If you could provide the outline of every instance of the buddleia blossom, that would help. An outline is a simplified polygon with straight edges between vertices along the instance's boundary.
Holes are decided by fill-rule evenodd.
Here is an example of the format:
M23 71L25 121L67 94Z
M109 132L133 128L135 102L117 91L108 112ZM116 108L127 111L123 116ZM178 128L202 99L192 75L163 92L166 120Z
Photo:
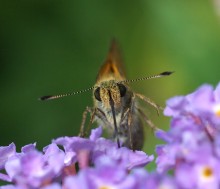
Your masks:
M157 146L156 151L158 155L156 162L158 172L165 173L168 171L173 171L176 180L182 188L220 189L220 139L220 85L217 86L215 90L209 85L203 85L191 94L184 96L177 96L167 101L167 106L164 111L164 114L168 116L172 116L170 130L166 132L162 131L158 131L156 135L167 143L166 144Z
M97 159L95 163L95 167L91 167L88 169L84 169L76 176L70 176L65 178L64 185L64 189L87 189L85 188L94 189L143 189L147 188L154 189L178 189L176 182L173 178L167 175L162 175L155 173L148 173L144 168L139 168L132 170L130 174L128 174L126 167L121 164L119 165L117 161L112 159L107 156L102 156Z
M126 164L127 169L129 170L135 167L142 166L144 166L153 160L153 155L149 156L148 156L142 151L133 151L125 147L118 148L116 143L110 140L100 137L101 133L101 127L98 128L93 130L91 135L89 139L77 137L62 137L55 140L53 142L59 145L62 145L66 154L75 154L74 158L72 158L71 162L77 162L81 163L81 159L78 157L82 154L80 153L87 154L87 158L86 160L88 165L94 163L98 157L105 155L117 161L122 164Z
M51 144L44 149L44 153L37 151L34 143L26 146L21 149L21 153L15 153L9 157L5 163L5 170L7 174L0 178L7 181L12 181L21 187L38 188L48 182L53 178L57 178L61 173L62 168L63 170L64 164L64 158L65 154L54 144ZM8 179L3 179L8 176ZM4 147L9 148L10 147Z
M90 138L70 137L61 137L52 141L52 143L45 147L42 152L36 149L36 144L30 144L23 147L20 152L16 152L16 148L13 143L8 146L2 147L0 149L0 167L3 171L0 175L0 179L12 184L1 187L1 189L30 189L28 188L57 189L63 187L63 183L68 186L68 177L72 177L76 179L83 177L80 175L88 175L92 172L104 183L105 179L109 179L109 183L115 184L113 177L118 180L118 175L121 174L121 182L126 183L126 179L130 180L129 171L134 168L139 167L143 167L153 160L153 156L147 156L143 151L133 151L124 147L118 148L115 142L100 137L102 133L101 127L93 130L92 131ZM79 186L74 187L79 189Z

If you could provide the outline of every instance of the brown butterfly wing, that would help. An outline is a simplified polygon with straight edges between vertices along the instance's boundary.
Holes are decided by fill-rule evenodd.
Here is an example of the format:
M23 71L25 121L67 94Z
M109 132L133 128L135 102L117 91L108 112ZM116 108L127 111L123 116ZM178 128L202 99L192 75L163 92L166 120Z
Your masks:
M124 67L123 66L122 59L120 51L119 46L116 40L114 38L111 43L107 57L104 63L101 67L98 74L96 81L98 82L104 80L105 80L108 78L113 78L120 81L125 79Z

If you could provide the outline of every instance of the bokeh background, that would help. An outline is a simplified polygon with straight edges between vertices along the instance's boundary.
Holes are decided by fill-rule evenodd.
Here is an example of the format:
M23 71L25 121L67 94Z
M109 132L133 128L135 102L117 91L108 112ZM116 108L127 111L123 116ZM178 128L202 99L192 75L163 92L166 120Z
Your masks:
M57 94L75 91L91 87L94 83L99 68L106 56L111 38L116 37L120 43L123 53L128 78L133 79L158 73L169 70L176 72L172 76L159 79L131 83L134 90L149 97L164 107L166 99L176 95L184 95L193 91L203 83L209 83L215 86L220 81L220 19L217 1L155 0L138 0L134 2L113 0L109 1L90 1L86 0L82 1L38 0L33 1L27 0L0 0L0 7L0 98L0 145L7 145L14 141L19 149L26 144L36 142L39 149L48 144L54 138L62 136L72 136L78 134L83 112L86 106L92 106L92 96L91 92L48 102L42 102L37 100L40 96L50 94ZM162 115L158 117L155 110L141 102L141 106L145 108L152 121L160 128L167 129L169 125L169 119ZM155 138L152 131L146 127L146 143L144 150L153 154L155 145L162 142Z

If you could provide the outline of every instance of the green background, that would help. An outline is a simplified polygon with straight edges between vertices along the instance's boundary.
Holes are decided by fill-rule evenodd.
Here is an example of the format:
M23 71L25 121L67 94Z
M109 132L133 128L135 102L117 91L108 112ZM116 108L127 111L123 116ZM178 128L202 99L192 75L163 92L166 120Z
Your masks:
M99 68L106 56L111 38L116 37L122 47L128 79L133 79L158 73L169 70L176 72L172 76L153 80L131 83L134 90L149 97L159 104L164 106L167 99L176 95L184 95L193 91L203 83L209 83L215 86L218 82L220 77L220 17L217 12L217 8L212 1L162 0L156 0L146 1L138 0L133 3L129 1L118 1L114 0L104 1L90 1L30 0L0 0L0 85L1 89L0 98L0 145L7 145L14 141L18 149L25 144L36 142L39 149L48 144L54 138L62 136L70 136L78 134L83 112L86 106L92 106L92 96L91 92L48 102L42 102L37 100L40 96L50 94L57 94L75 91L88 88L93 86ZM162 115L158 117L155 110L141 102L141 106L145 108L152 121L160 128L167 129L169 125L169 119ZM153 132L146 128L146 140L145 151L153 153L155 145L161 143L154 137Z

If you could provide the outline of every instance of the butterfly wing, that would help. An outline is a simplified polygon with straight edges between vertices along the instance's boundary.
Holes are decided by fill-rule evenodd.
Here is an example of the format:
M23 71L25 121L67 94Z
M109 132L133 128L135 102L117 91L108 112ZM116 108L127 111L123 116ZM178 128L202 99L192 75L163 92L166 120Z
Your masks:
M116 40L114 38L111 43L107 57L104 63L101 67L98 74L96 81L99 82L106 80L114 79L119 81L125 79L125 75L123 63L120 51L119 46Z

